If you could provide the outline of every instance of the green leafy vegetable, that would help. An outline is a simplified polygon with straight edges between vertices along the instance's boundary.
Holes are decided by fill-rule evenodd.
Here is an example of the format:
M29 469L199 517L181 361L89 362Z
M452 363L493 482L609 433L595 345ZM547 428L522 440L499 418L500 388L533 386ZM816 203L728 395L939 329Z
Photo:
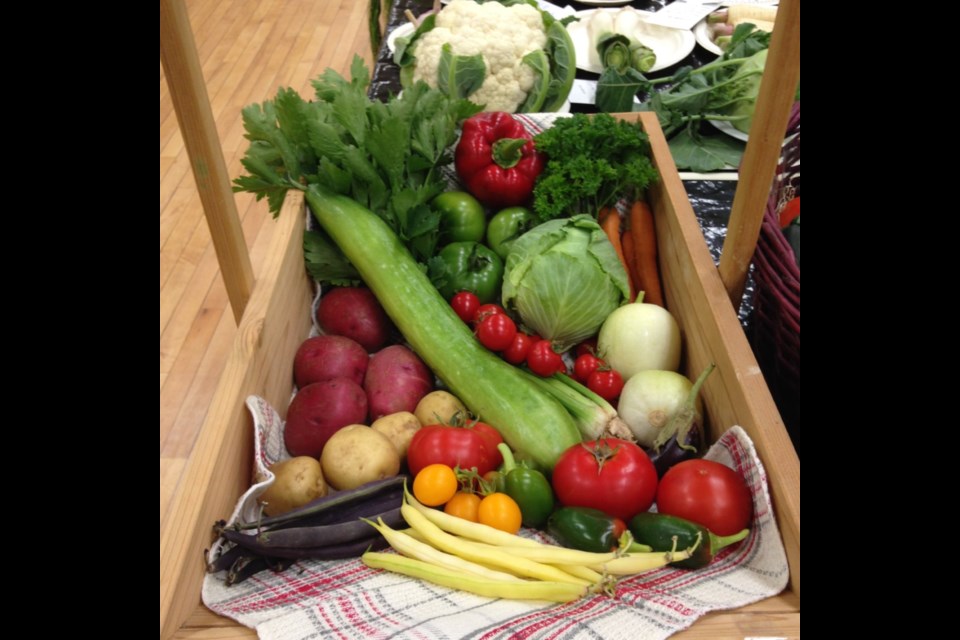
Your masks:
M486 65L481 54L470 56L454 55L451 44L447 43L442 46L438 72L438 88L449 96L460 99L469 97L482 85L486 76Z
M597 84L595 103L598 109L607 113L629 112L634 110L634 100L638 92L651 85L649 81L637 70L627 65L620 71L616 67L610 66L605 68Z
M544 50L536 50L527 54L522 60L523 64L527 65L534 71L535 77L534 83L525 101L520 107L519 112L524 113L535 113L541 110L549 92L551 83L550 62Z
M234 191L250 191L259 199L266 197L273 215L279 214L286 190L316 184L332 192L348 196L375 213L389 225L418 261L425 264L434 253L440 217L429 209L428 202L447 187L440 168L450 163L448 149L455 140L458 122L478 112L480 108L466 100L452 99L422 83L409 87L401 96L384 103L371 100L365 95L370 76L364 62L357 56L353 61L349 80L329 69L313 82L317 100L308 103L293 89L280 89L274 100L248 106L243 111L243 120L250 146L242 162L247 174L234 180ZM316 279L340 283L357 277L345 265L334 244L313 236L305 238L305 254L310 272Z
M613 247L597 222L588 214L550 221L533 228L515 241L507 257L502 294L503 307L517 312L524 326L540 336L554 342L556 350L561 351L597 333L605 318L626 300L630 293L627 275Z
M575 114L571 117L557 119L552 127L535 136L536 148L548 156L548 162L534 189L534 210L541 221L582 213L595 217L601 208L614 203L621 197L632 197L657 179L658 174L650 159L648 139L639 124L618 120L605 112L590 117L584 114Z
M650 81L650 87L667 83L668 89L654 92L636 110L655 111L668 141L678 168L699 171L715 170L727 165L736 166L742 158L743 145L719 135L710 136L700 133L700 126L706 120L729 122L742 131L748 131L760 85L770 37L769 33L755 30L754 25L745 23L737 26L727 49L720 58L699 68L683 67L671 77Z

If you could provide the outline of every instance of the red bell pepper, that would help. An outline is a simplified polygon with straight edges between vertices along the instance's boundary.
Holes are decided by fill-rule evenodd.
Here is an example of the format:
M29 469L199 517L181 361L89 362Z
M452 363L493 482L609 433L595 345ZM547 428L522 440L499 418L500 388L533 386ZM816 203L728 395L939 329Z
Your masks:
M455 167L460 178L467 190L483 204L490 207L504 207L520 205L528 201L533 191L534 182L543 169L544 157L535 150L532 137L511 114L504 112L489 112L475 115L463 123L461 138L455 152Z

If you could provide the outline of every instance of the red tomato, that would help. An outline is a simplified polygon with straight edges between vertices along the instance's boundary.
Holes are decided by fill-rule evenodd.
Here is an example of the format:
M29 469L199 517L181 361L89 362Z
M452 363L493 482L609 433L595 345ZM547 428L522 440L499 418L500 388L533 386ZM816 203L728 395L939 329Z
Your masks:
M481 320L477 326L476 333L478 339L483 346L492 351L498 352L503 351L509 347L517 333L516 325L510 317L504 314L492 314Z
M573 371L573 377L583 384L587 384L591 374L599 367L603 364L602 360L592 353L587 352L578 356L575 361Z
M451 306L457 315L466 323L470 323L476 314L480 304L479 298L473 292L467 291L461 291L453 296L451 300Z
M587 381L587 387L592 391L606 400L615 400L620 394L624 385L624 381L620 373L610 368L601 367L594 370L590 375Z
M444 464L453 468L470 469L476 467L477 472L481 475L494 468L496 461L490 450L489 444L480 431L476 429L437 425L429 425L418 430L412 438L408 448L407 459L410 472L414 477L426 466L437 463Z
M499 444L504 442L502 435L495 428L488 424L478 421L468 422L465 428L472 429L482 437L487 446L488 452L492 461L492 468L497 468L502 464L503 460L502 454L497 448ZM481 471L480 475L484 475Z
M543 377L547 377L559 372L566 372L566 366L562 359L561 355L554 351L552 344L549 340L542 339L531 346L527 356L527 364L531 371L536 374Z
M504 359L511 364L518 365L524 362L530 349L533 344L533 339L529 336L521 332L517 332L512 342L508 348L503 351L502 355Z
M472 320L474 327L478 326L483 319L491 315L498 314L505 314L505 310L500 305L493 303L487 303L479 306Z
M648 455L636 444L621 439L609 438L575 445L566 450L560 457L552 472L552 484L557 497L561 503L567 506L580 506L598 509L609 515L628 521L637 514L648 510L653 503L657 490L657 473Z
M752 516L753 505L750 491L742 477L734 470L718 462L700 459L682 461L670 468L661 480L657 494L658 512L683 518L698 523L719 536L732 535L748 527Z

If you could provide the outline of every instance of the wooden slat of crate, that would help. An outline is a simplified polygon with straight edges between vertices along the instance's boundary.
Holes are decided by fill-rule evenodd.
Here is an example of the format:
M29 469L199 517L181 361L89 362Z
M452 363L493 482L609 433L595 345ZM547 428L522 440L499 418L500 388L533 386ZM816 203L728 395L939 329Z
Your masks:
M309 330L311 290L302 262L303 199L298 193L290 195L279 217L275 243L240 327L239 336L183 481L184 490L173 503L168 526L161 534L161 636L188 638L251 638L255 633L207 612L198 602L203 573L202 552L211 541L211 523L230 514L237 498L249 485L252 454L252 428L243 402L248 394L259 394L278 407L286 406L292 387L291 373L293 354ZM702 390L713 440L730 425L740 424L750 435L767 470L777 518L790 563L790 590L778 596L736 611L711 613L676 637L696 638L762 635L799 636L799 462L718 275L653 113L619 114L626 119L641 121L651 136L654 157L663 181L649 191L657 225L661 267L668 306L677 318L683 332L686 373L693 376L713 360L719 366ZM212 617L222 624L198 624Z
M292 369L293 354L311 328L310 307L313 291L303 265L302 238L304 223L303 197L300 193L293 193L288 196L278 219L275 237L238 331L237 337L210 407L161 536L160 553L160 631L162 637L168 637L178 630L199 602L204 571L203 552L211 543L213 522L231 514L237 499L251 484L253 426L244 402L247 396L254 394L264 397L274 406L285 407L293 390Z

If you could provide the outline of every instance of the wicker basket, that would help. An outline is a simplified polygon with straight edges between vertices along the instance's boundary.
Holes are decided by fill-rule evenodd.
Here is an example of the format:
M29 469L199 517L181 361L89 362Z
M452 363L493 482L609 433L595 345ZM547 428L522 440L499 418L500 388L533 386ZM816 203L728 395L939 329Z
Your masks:
M756 287L752 323L752 346L799 454L800 408L800 270L793 251L779 226L779 210L790 198L800 195L800 107L798 102L793 108L788 125L786 139L762 225L754 257L754 275Z

